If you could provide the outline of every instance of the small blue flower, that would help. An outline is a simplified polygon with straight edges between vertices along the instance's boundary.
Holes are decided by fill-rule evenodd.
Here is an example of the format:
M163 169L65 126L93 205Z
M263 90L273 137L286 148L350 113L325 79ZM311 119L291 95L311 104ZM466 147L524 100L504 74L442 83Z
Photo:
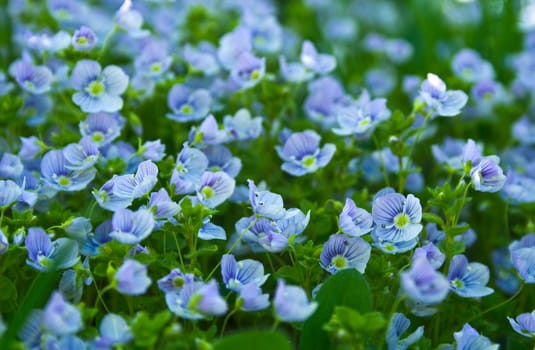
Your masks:
M185 45L183 51L184 60L187 61L193 70L201 72L205 75L210 76L217 74L219 72L220 68L216 55L217 54L216 50L212 44L206 41L202 42L195 48L188 44Z
M101 321L99 329L100 331L100 336L95 342L96 348L110 348L115 345L119 345L127 343L134 338L132 331L124 319L120 315L109 313L104 316Z
M35 66L30 62L24 60L20 60L15 62L11 65L9 70L11 75L13 76L21 88L26 91L33 94L42 94L50 90L53 77L53 75L49 68L45 66Z
M61 335L73 334L79 331L82 327L81 313L76 307L66 302L60 292L54 291L44 310L43 315L43 324L48 331L56 335L63 336Z
M433 115L450 117L460 114L461 110L467 103L468 97L463 91L457 90L446 90L446 85L436 74L429 73L426 80L422 83L418 99L422 101Z
M500 159L496 156L487 156L489 157L484 157L478 162L472 166L470 173L475 189L481 192L497 192L504 186L506 179L502 169L498 164Z
M515 276L514 271L513 265L509 251L506 247L502 247L497 249L492 252L492 264L494 271L495 279L495 283L505 294L509 295L513 295L518 289L520 285L519 279Z
M320 264L323 269L333 274L341 270L349 268L353 268L357 270L361 273L364 273L371 253L371 245L359 237L353 237L349 238L342 234L334 234L329 237L322 250L320 257Z
M243 52L239 57L237 63L233 66L230 74L232 80L238 85L240 89L248 89L253 87L259 83L263 78L265 74L266 67L265 58L259 58L255 56L249 52Z
M386 335L386 341L389 350L406 350L412 345L419 341L423 336L424 330L424 326L420 326L412 333L405 338L400 340L401 335L407 331L411 323L410 320L400 313L394 313L390 321Z
M174 292L166 293L166 301L170 311L180 317L192 320L202 319L210 315L220 316L226 313L228 309L227 302L220 296L215 279L207 283L199 282L193 282L185 284L183 288L178 292Z
M293 134L286 139L283 146L276 146L276 150L279 156L284 162L281 168L286 172L295 176L300 176L314 172L320 168L325 167L330 161L336 149L335 144L325 144L321 150L319 145L321 137L314 130L306 130L306 131Z
M218 51L217 52L217 56L222 65L228 70L232 69L236 65L241 54L245 52L250 52L252 49L252 40L250 31L243 27L238 27L237 29L224 35L220 38Z
M449 282L443 275L436 271L426 258L419 258L412 262L410 270L405 272L402 272L400 276L401 280L401 285L403 289L408 295L414 301L426 304L434 304L439 303L445 299L449 291Z
M92 142L98 145L98 147L103 147L109 144L120 135L121 129L121 125L118 118L111 114L100 112L102 113L89 114L85 120L79 123L79 128L82 136L89 136Z
M351 103L352 99L346 95L340 82L329 76L325 76L313 81L308 84L309 94L304 104L304 108L307 115L310 119L318 123L325 129L330 129L336 125L336 115L338 108L349 105Z
M96 35L91 28L85 26L81 26L80 29L76 30L72 38L72 44L75 49L79 51L88 51L92 49L97 43L98 39Z
M253 118L252 119L249 110L242 108L236 112L234 116L225 116L223 121L224 129L227 133L229 135L229 139L235 141L242 141L246 140L255 139L259 136L262 131L262 117L258 116Z
M420 258L426 258L433 268L438 269L441 267L445 260L445 254L441 252L439 248L437 248L431 241L425 245L416 249L413 255L412 260L413 261Z
M203 121L200 126L196 127L192 127L189 134L189 141L193 144L200 144L213 145L223 143L228 141L228 136L225 130L219 129L218 123L214 116L210 113Z
M138 74L153 80L157 80L170 68L172 61L172 57L168 53L167 46L161 42L151 41L147 44L145 44L141 53L135 60L134 64Z
M210 172L206 171L201 177L200 185L197 188L197 197L199 201L208 207L213 208L221 204L231 196L234 191L235 185L235 180L226 173L221 171L217 172Z
M63 150L63 154L68 164L65 166L69 169L82 171L91 168L96 162L100 154L100 153L96 144L94 144L89 136L85 136L76 144L70 144L66 146Z
M154 213L154 217L160 219L168 219L176 215L180 210L180 206L176 202L172 201L167 191L163 187L159 191L151 193L149 202L148 206Z
M115 272L115 288L121 293L127 295L140 295L144 294L152 282L147 273L147 267L143 264L131 259L125 259L125 260L119 269Z
M446 164L452 169L462 169L463 157L463 151L466 143L462 140L446 137L441 146L436 144L432 145L432 153L436 161L442 164Z
M238 262L232 254L224 254L221 259L221 271L223 280L228 290L239 291L245 284L254 283L259 287L264 284L270 274L264 275L264 269L263 264L255 260L249 259L242 260Z
M0 207L8 207L15 203L22 194L22 190L14 181L10 180L0 180Z
M372 230L373 222L372 216L365 210L356 206L355 202L350 198L346 198L346 201L342 211L339 216L339 226L341 231L350 236L357 237L361 236L368 233Z
M262 294L261 288L254 282L250 282L240 288L238 300L241 300L241 310L246 311L255 311L262 310L268 307L270 303L269 300L269 294Z
M109 235L116 240L122 243L131 245L139 243L146 238L152 233L155 223L154 218L151 212L144 209L140 209L136 212L126 209L120 209L114 212L112 220L112 226L113 230Z
M255 50L265 53L276 53L281 49L283 38L283 31L281 26L273 15L266 15L268 16L253 14L246 12L243 20L248 29L250 30L252 43Z
M495 291L485 285L489 282L490 275L488 267L479 263L468 263L467 258L463 255L457 255L452 258L448 273L448 278L452 291L461 296L467 298L478 298L491 294Z
M132 203L133 199L132 195L122 195L122 192L118 194L114 189L117 181L119 177L114 174L113 178L104 183L99 190L93 190L92 193L93 196L97 202L102 208L112 211L123 209L127 207Z
M509 251L511 255L511 259L514 267L520 276L527 284L535 284L535 234L531 233L524 236L521 240L512 242L509 246Z
M193 91L184 85L179 84L175 84L168 93L168 107L172 110L172 114L167 114L167 118L179 122L185 122L201 120L207 116L210 110L210 106L212 99L209 92L204 89L198 89Z
M469 83L475 83L483 80L494 79L494 70L491 64L485 60L483 60L475 50L465 48L458 52L452 59L452 70L454 74L462 80Z
M266 190L262 191L258 191L254 181L248 179L249 191L249 197L250 203L255 214L257 214L267 218L276 220L281 219L286 216L286 210L284 207L283 199L280 195Z
M143 18L142 14L138 10L131 9L132 1L125 1L119 9L116 14L116 21L117 25L123 29L133 38L142 38L147 36L151 33L147 30L141 29L143 24Z
M123 101L120 95L124 93L128 86L129 78L120 67L112 65L105 67L103 71L98 62L91 60L79 60L73 70L70 79L73 88L78 91L72 96L73 103L81 107L82 111L91 113L102 112L115 112L120 110L123 105Z
M152 161L148 160L140 163L135 175L131 174L128 174L115 177L115 184L113 188L114 194L122 198L139 198L150 192L157 182L158 168Z
M499 344L493 344L488 338L481 335L472 327L467 323L463 327L461 331L454 333L454 337L456 341L457 346L456 347L457 350L499 350Z
M223 171L230 176L234 178L238 175L242 167L241 159L233 156L229 149L224 146L220 145L214 145L204 148L203 150L209 162L208 167L210 171Z
M305 292L300 286L287 286L283 280L279 278L273 301L276 317L281 320L287 322L300 322L304 321L314 313L318 306L318 302L309 302Z
M336 60L334 56L326 54L319 54L316 49L313 43L307 40L303 42L300 57L301 61L306 68L316 73L321 74L326 74L330 72L336 68Z
M419 199L410 193L406 198L402 195L398 193L389 193L375 199L373 203L372 212L373 219L376 224L375 233L381 239L394 242L404 242L412 240L416 238L423 228L421 224L422 210Z
M223 227L214 224L210 222L211 217L209 216L203 219L203 223L201 227L198 232L198 238L205 240L214 240L212 239L226 240L226 233Z
M510 317L507 317L513 329L518 333L526 337L534 339L535 337L535 310L530 313L524 313L519 315L514 319Z
M185 143L181 152L177 155L176 164L170 180L171 184L174 185L176 194L187 194L195 191L196 186L200 184L201 175L208 169L208 160L205 154L201 151L194 148L191 148Z
M27 264L41 271L49 270L52 266L58 269L65 269L71 267L77 263L79 259L78 254L78 244L73 240L65 238L60 238L52 242L51 238L40 228L31 227L28 231L28 233L25 239L25 244L28 254Z
M189 273L185 274L179 269L175 268L167 275L161 278L157 282L159 287L164 293L175 292L179 292L185 285L194 281L195 277L193 274Z
M165 154L166 145L161 143L161 139L158 139L154 141L146 141L141 147L142 152L141 155L144 159L149 160L156 162L161 160L164 158Z
M63 152L59 150L51 150L44 155L41 162L41 171L44 181L56 190L63 191L78 191L86 188L89 183L93 180L96 174L96 169L92 167L81 170L72 170L68 167L73 165L66 159Z
M294 83L299 83L304 82L310 80L314 76L314 72L307 69L303 64L299 62L295 62L287 63L286 58L282 54L279 58L279 64L280 72L283 78L287 81Z
M19 156L7 152L2 155L2 157L0 160L0 178L7 178L16 180L20 177L24 169L24 166Z

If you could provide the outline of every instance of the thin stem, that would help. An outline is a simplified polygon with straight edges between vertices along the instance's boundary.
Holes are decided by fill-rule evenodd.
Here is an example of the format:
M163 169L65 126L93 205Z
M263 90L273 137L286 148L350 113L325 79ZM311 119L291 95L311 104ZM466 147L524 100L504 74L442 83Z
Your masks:
M185 270L185 266L181 252L180 245L177 238L175 233L173 232L171 232L172 235L175 241L176 246L178 254L179 259L183 273Z
M221 330L220 335L223 336L226 326L231 316L235 314L235 313L239 310L235 308L230 312L228 313L223 322Z
M276 317L272 327L271 330L271 332L275 332L280 322L280 319L277 317Z
M516 298L521 292L523 288L524 284L525 283L521 283L519 288L516 293L506 300L498 304L491 307L480 313L468 321L467 323L469 323L477 319L491 311L492 311L501 307L507 304Z
M0 229L1 227L1 226L3 222L5 212L7 208L6 206L5 206L0 209Z
M98 61L100 62L108 47L111 39L118 29L118 27L115 23L113 27L110 31L109 31L105 38L97 60Z
M100 301L104 307L107 313L110 313L110 311L107 305L103 299L103 295L109 290L112 289L112 286L110 285L107 286L101 291L98 286L95 279L91 272L89 272L93 281L93 285L94 283L97 293L97 303Z

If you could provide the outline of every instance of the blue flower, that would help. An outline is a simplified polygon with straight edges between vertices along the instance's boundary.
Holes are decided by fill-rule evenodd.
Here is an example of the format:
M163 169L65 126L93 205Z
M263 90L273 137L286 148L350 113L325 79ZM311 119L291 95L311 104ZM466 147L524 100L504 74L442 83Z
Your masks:
M483 60L475 50L465 48L458 52L452 59L452 70L457 77L466 82L473 83L494 78L494 70L491 64L485 60Z
M262 131L262 117L258 116L253 118L252 119L249 110L242 108L236 112L234 116L225 116L223 121L224 129L227 133L230 140L237 141L242 141L247 140L254 139L258 137Z
M413 255L412 260L413 261L420 258L426 258L433 268L438 269L441 267L445 260L445 254L441 252L439 248L437 248L431 241L425 245L416 249Z
M99 329L100 333L100 337L95 341L96 349L105 348L110 348L116 345L124 344L129 342L134 337L132 332L130 328L124 319L120 315L109 313L104 316L101 321Z
M343 269L349 268L353 268L357 270L361 273L364 273L371 253L371 245L359 237L353 237L349 238L342 234L332 234L324 245L320 257L320 264L323 269L333 274Z
M81 107L82 111L91 113L100 112L115 112L121 109L123 105L123 101L120 95L124 93L128 86L129 78L120 67L112 65L108 66L103 70L98 62L91 60L79 60L73 70L70 79L73 88L78 91L72 96L73 103Z
M149 160L156 162L161 160L164 158L165 154L166 145L161 143L161 139L158 139L154 141L147 141L141 146L140 150L142 151L141 155L144 159Z
M46 153L43 157L41 163L41 171L44 181L53 188L60 191L78 191L86 188L89 183L93 180L96 174L96 169L92 167L81 170L72 170L68 167L73 165L66 159L63 152L59 150L53 150Z
M507 317L513 329L518 333L526 337L531 338L535 338L535 310L530 313L524 313L519 315L514 319L510 317Z
M237 262L235 258L232 254L224 254L221 259L221 271L223 280L228 290L239 291L245 284L254 283L259 287L265 283L269 275L270 274L264 275L264 268L262 263L251 259L247 259Z
M461 296L467 298L476 298L485 296L493 293L494 289L484 286L488 283L490 276L488 267L479 263L468 263L467 258L463 255L456 255L451 260L448 274L448 278L452 291Z
M394 313L390 321L386 335L386 341L389 350L406 350L412 345L419 341L423 336L424 330L424 326L420 326L412 333L405 338L400 340L401 335L407 331L411 323L410 320L400 313Z
M314 76L314 73L306 68L303 64L299 62L295 62L287 63L286 58L282 54L279 58L279 64L280 72L283 78L287 81L294 83L299 83L304 82L310 79Z
M419 258L412 262L410 270L400 274L401 281L401 285L403 289L411 299L417 302L427 304L434 304L439 303L445 299L449 291L449 282L443 275L436 271L426 258Z
M174 186L176 194L185 194L193 192L196 186L200 184L201 175L207 170L208 164L208 160L205 154L201 151L194 148L190 148L185 142L183 148L177 156L175 168L174 167L170 182Z
M446 137L442 145L438 145L436 144L432 145L432 153L436 161L440 163L444 163L452 169L462 169L463 157L463 151L466 143L462 140Z
M334 154L336 147L334 144L326 144L320 149L319 143L321 138L314 130L306 130L306 131L293 134L286 139L283 146L276 146L276 150L279 156L284 162L281 168L286 172L295 176L301 176L308 173L312 173L328 164Z
M114 212L112 220L112 226L113 230L109 235L116 240L125 244L137 244L146 238L151 234L155 224L154 218L151 212L144 209L140 209L136 212L126 209L120 209Z
M446 85L436 74L429 73L426 80L422 83L418 99L422 101L433 115L444 116L449 117L458 115L466 104L469 97L463 91L457 90L446 90Z
M156 41L151 41L144 45L141 54L136 58L134 63L137 73L152 80L157 80L168 70L172 62L172 57L168 53L167 46L163 43Z
M283 280L279 278L273 301L276 317L282 321L289 322L300 322L304 321L314 313L318 306L318 302L309 302L305 292L300 286L287 286Z
M208 167L210 171L223 171L230 176L234 178L238 175L241 169L242 165L241 161L238 157L233 157L229 149L224 146L220 145L214 145L204 148L203 150L209 162Z
M0 160L0 178L18 179L24 170L24 166L19 156L7 152L2 155L2 157Z
M340 107L349 105L352 101L351 97L346 96L342 86L337 80L329 76L326 76L309 83L309 94L304 104L304 108L307 115L310 119L320 124L323 128L330 129L336 125L336 113Z
M99 190L93 190L92 193L93 196L97 202L102 208L112 211L114 211L128 207L133 201L133 196L129 194L125 194L114 190L116 183L120 176L114 175L113 178L104 183Z
M496 156L489 156L487 157L483 157L480 161L475 164L473 164L470 173L474 187L477 191L486 192L497 192L505 185L506 177L503 173L503 171L498 164L500 159Z
M63 154L68 164L65 166L69 169L74 170L85 170L91 168L96 162L100 153L96 144L94 144L89 136L85 136L76 144L70 144L66 146L63 150Z
M189 273L185 274L179 269L175 268L167 275L161 278L157 282L159 287L164 293L175 292L179 292L185 285L194 281L195 277L193 274Z
M283 199L280 195L266 190L262 191L258 191L254 181L248 180L249 188L249 197L250 203L255 214L257 214L267 218L276 220L281 219L286 216L286 210L284 207Z
M151 33L147 30L141 29L143 24L143 16L139 11L131 9L132 1L125 1L119 9L116 14L116 19L117 25L123 29L133 38L142 38L147 36Z
M43 311L43 324L48 331L56 335L62 335L73 334L82 328L82 321L80 311L74 306L66 302L60 292L54 291Z
M217 52L217 56L222 65L227 69L230 70L236 65L241 54L245 52L250 52L252 49L252 40L250 31L243 27L238 27L237 29L224 35L220 38L218 51Z
M509 252L510 252L513 265L522 279L529 284L535 284L535 234L531 233L524 236L521 240L512 242L509 246Z
M210 94L207 90L203 89L192 90L184 85L179 84L175 84L168 93L168 107L172 110L172 114L167 114L167 118L179 122L186 122L200 120L206 117L210 110L210 105L212 101Z
M350 236L357 237L361 236L368 233L372 230L373 220L371 215L365 210L356 206L355 202L350 198L346 198L346 201L342 211L339 216L339 221L338 223L341 231Z
M202 144L211 145L223 143L228 141L228 137L227 133L223 130L219 129L218 123L214 116L210 113L203 121L200 126L196 127L192 127L189 134L189 141L193 144Z
M0 207L8 207L12 205L22 194L22 190L14 181L10 180L0 180Z
M20 60L13 63L10 67L9 72L15 79L21 88L26 91L33 94L42 94L50 90L53 77L52 71L45 66L35 66L30 62L24 60Z
M212 44L207 41L202 42L195 48L188 44L185 45L183 51L183 57L185 61L187 61L193 70L201 72L205 75L209 76L217 74L219 72L220 68L216 55L216 50Z
M230 75L232 80L238 85L240 89L246 89L251 88L258 84L263 78L265 74L266 65L265 58L259 58L255 56L249 52L243 52L239 57L237 62L232 68Z
M509 295L513 295L518 289L520 285L520 281L515 275L513 271L514 270L510 254L508 249L504 247L496 249L492 253L492 265L494 269L495 283L505 294Z
M83 288L82 279L77 277L76 271L71 269L64 271L61 279L59 283L59 289L64 298L69 301L75 304L79 303L81 299L83 292Z
M472 327L467 323L463 327L461 331L453 333L457 344L456 349L459 350L499 350L499 344L493 344L488 338L481 335Z
M319 54L316 49L313 43L307 40L303 42L300 57L301 61L306 68L316 73L321 74L326 74L330 72L336 68L336 60L334 56L326 54Z
M398 193L388 193L375 199L373 203L372 212L372 216L376 226L374 231L378 238L389 241L396 242L404 242L412 240L416 238L423 228L421 224L422 210L419 199L410 193L406 198L402 195Z
M172 201L167 191L163 187L159 191L151 193L149 202L148 206L154 213L154 217L160 219L168 219L176 215L180 210L180 206L176 202Z
M197 197L199 201L208 207L213 208L221 204L231 196L234 191L235 185L235 180L226 173L221 171L217 172L210 172L206 171L201 177L199 186L197 188Z
M226 233L224 229L220 226L214 224L210 222L211 217L209 216L203 219L203 223L201 227L198 232L198 238L205 240L214 240L212 239L226 240Z
M128 174L115 177L115 184L112 192L118 196L124 198L139 198L149 193L157 182L158 168L152 161L148 160L140 163L135 175L131 174Z
M147 267L141 263L131 259L125 259L120 268L116 271L114 279L116 288L120 293L128 295L140 295L144 294L152 282L147 273Z
M217 316L225 314L228 309L227 302L220 296L215 279L207 283L199 282L193 282L185 284L183 288L178 292L174 292L166 293L166 301L170 311L180 317L192 320L204 319L208 314Z
M72 40L72 44L75 49L79 51L86 51L90 50L97 44L98 40L96 35L91 28L86 26L82 26L77 30L75 31Z
M79 128L82 136L89 136L92 142L98 145L99 148L109 144L120 135L121 129L121 125L118 118L114 115L101 112L102 113L89 114L85 120L79 123Z
M241 310L246 311L255 311L262 310L268 307L270 303L269 300L269 294L262 294L262 291L256 282L251 282L247 284L242 286L239 291L239 296L237 302L241 301Z
M78 244L73 240L65 238L60 238L52 242L51 238L40 228L31 227L28 231L28 233L25 239L25 244L28 254L27 264L41 271L45 271L53 267L57 269L65 269L71 267L77 263L79 259L78 254Z

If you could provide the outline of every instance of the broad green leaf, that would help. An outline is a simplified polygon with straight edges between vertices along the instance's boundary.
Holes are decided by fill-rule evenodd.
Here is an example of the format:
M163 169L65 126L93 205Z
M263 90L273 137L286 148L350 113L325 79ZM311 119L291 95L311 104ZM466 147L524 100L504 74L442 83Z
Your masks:
M270 350L274 349L279 350L289 350L293 349L290 340L278 332L254 330L255 331L247 331L228 336L221 339L214 343L213 350L247 350L251 349L258 350Z

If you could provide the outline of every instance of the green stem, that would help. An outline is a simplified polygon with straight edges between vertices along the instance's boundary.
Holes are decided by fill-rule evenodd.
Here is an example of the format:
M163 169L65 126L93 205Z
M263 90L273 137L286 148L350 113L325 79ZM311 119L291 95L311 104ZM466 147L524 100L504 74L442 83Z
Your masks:
M223 322L221 330L220 335L223 336L226 326L231 316L235 314L235 313L239 310L235 308L230 312L228 313Z
M116 33L119 28L115 23L113 27L110 31L109 31L105 38L97 60L98 61L100 62L108 47L111 39L115 33Z
M474 317L468 321L466 322L469 323L479 318L489 312L499 308L507 304L516 298L521 292L523 288L524 284L525 283L521 283L519 288L516 293L506 300L485 310Z
M93 281L93 285L94 283L97 293L97 303L98 305L99 300L102 304L107 313L110 313L110 311L108 307L103 298L103 296L105 293L113 288L111 285L106 286L102 291L99 288L94 277L91 272L89 272Z
M1 227L1 226L3 222L5 212L7 208L6 206L5 206L0 209L0 229Z
M277 317L276 317L271 329L271 332L275 332L280 322L280 319Z
M179 259L183 273L185 270L185 266L183 258L181 252L180 245L178 241L178 239L175 233L173 232L171 232L172 235L174 239L176 246L178 254Z

